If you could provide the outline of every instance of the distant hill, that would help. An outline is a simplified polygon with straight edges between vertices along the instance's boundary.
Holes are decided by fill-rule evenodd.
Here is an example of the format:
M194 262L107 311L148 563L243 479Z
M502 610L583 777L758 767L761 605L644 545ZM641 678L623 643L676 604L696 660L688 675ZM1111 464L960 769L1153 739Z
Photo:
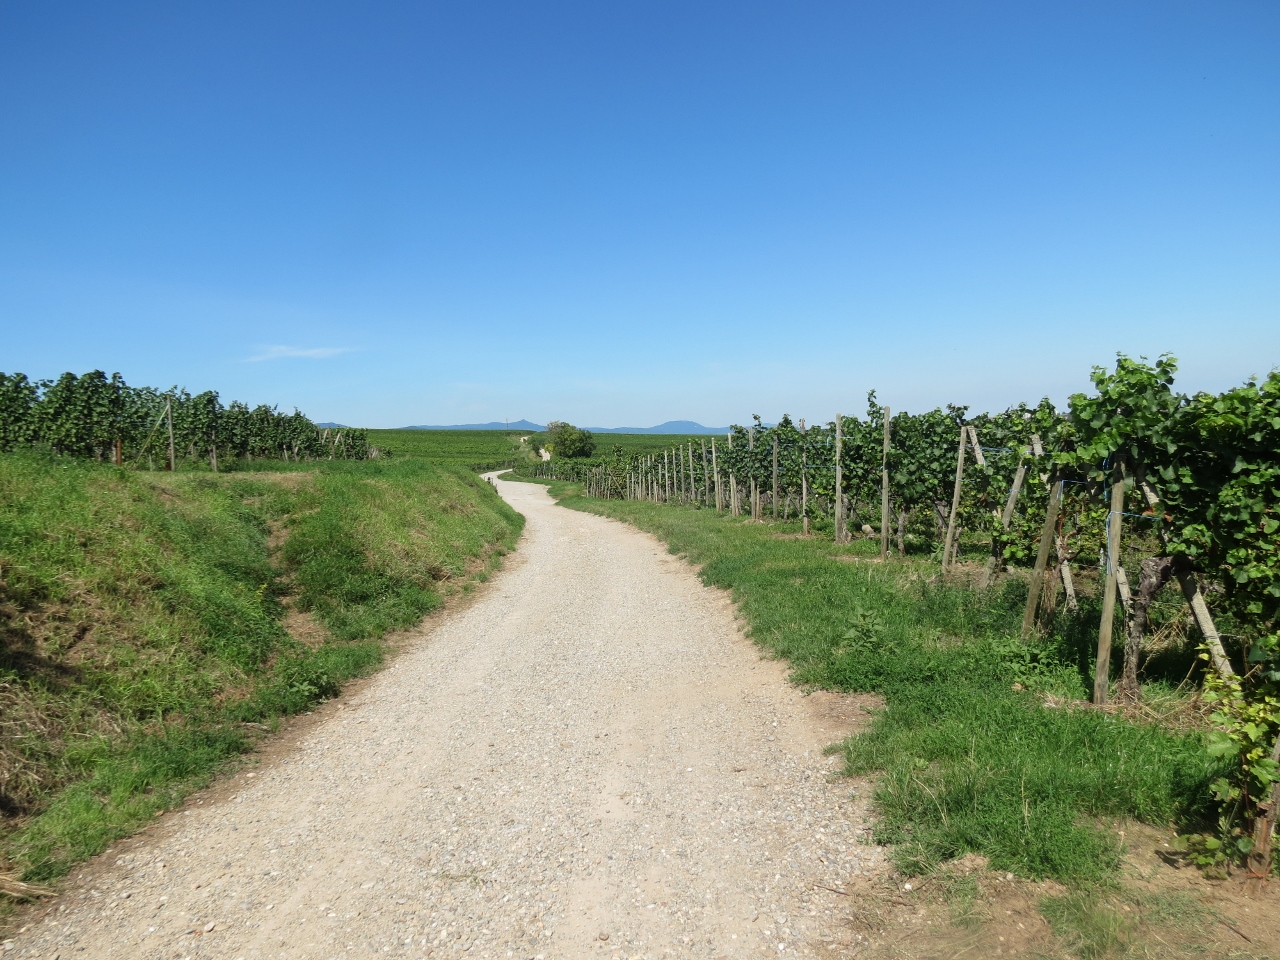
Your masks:
M656 426L643 428L637 427L618 427L612 428L592 427L586 428L593 433L657 434L687 435L708 434L719 434L728 432L728 427L707 427L693 421L669 421Z
M692 421L669 421L659 425L650 427L616 427L612 428L594 427L585 428L594 433L655 434L690 435L726 433L728 428L707 427ZM525 431L533 433L545 431L546 427L522 419L518 421L455 425L423 425L406 427L401 429L426 430L502 430Z
M347 425L331 422L322 422L314 424L316 427L321 428L336 429L341 428L346 429Z
M425 430L506 430L536 432L542 432L546 428L523 419L518 421L506 422L494 422L479 424L445 425L424 425L404 427L400 429Z

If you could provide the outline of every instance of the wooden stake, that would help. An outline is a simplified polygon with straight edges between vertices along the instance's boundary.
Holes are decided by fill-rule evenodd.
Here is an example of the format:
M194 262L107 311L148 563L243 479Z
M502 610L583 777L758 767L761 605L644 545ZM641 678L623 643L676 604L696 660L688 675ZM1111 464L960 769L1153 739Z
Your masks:
M712 495L712 483L711 479L706 440L704 438L700 440L701 445L703 474L704 505L711 507Z
M951 561L951 555L953 539L956 535L958 511L961 500L966 441L967 436L965 426L960 427L957 457L957 464L952 501L944 544L942 559L942 570L944 574L948 571Z
M1208 648L1212 665L1222 678L1234 678L1236 674L1222 644L1220 636L1204 600L1193 572L1175 567L1175 576ZM1149 484L1143 479L1139 486L1149 507L1160 516L1159 499ZM1159 536L1167 550L1168 534L1163 524L1158 524Z
M751 465L750 486L750 498L751 520L760 520L760 513L759 492L757 482L755 476L755 465L753 461ZM748 433L749 444L748 448L749 452L754 450L754 427L750 427Z
M1016 471L1013 483L1000 519L1003 530L1007 531L1010 526L1026 473L1025 459L1029 449L1024 447L1022 451ZM1001 558L998 554L998 539L993 539L993 551L985 570L981 586L985 589L990 586L990 582L1000 566Z
M1119 556L1124 499L1124 470L1122 464L1117 466L1111 489L1109 513L1107 519L1107 565L1095 668L1092 703L1099 706L1106 704L1109 692L1109 669L1118 585Z
M975 427L969 424L966 428L974 454L975 460L979 466L986 467L985 458L979 443Z
M740 516L740 505L735 473L731 471L729 475L730 485L730 503L731 515L736 516ZM733 436L731 431L728 435L728 444L730 451L733 445Z
M883 424L882 478L880 555L882 561L886 560L888 553L890 524L889 519L889 503L890 499L889 478L889 472L887 463L891 440L890 409L886 405L881 411Z
M800 422L800 428L802 437L801 444L802 461L801 466L801 498L802 532L807 536L809 532L807 469L807 431L803 418Z
M172 471L176 469L176 460L174 436L172 417L172 397L166 397L166 414L168 427L169 453L169 463L168 470Z
M692 442L690 441L687 446L690 483L690 494L689 498L691 502L696 501L701 499L698 490Z
M835 424L835 486L833 511L835 523L835 541L838 544L845 541L843 501L842 436L842 415L837 413Z
M1020 636L1025 640L1030 636L1034 623L1040 596L1044 583L1044 573L1056 528L1057 518L1061 504L1063 484L1055 478L1051 484L1048 505L1028 594Z
M774 521L778 521L779 485L779 447L777 429L775 426L773 433L772 456L772 512Z
M1199 588L1194 572L1186 570L1180 570L1175 573L1185 598L1204 637L1212 665L1222 678L1234 678L1236 674L1222 644L1221 639Z
M717 512L722 512L724 508L721 478L718 469L718 454L714 435L711 442L712 469L715 491L715 508Z

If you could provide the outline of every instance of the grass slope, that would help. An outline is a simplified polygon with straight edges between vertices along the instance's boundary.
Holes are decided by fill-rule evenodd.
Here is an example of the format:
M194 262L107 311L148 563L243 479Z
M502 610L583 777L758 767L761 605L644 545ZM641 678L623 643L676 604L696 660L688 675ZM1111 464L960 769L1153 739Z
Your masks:
M383 658L385 632L410 625L441 602L441 596L513 545L523 522L481 479L459 468L412 460L320 464L233 473L153 474L31 453L0 455L0 821L1 868L19 870L29 881L55 878L206 781L221 763L249 748L255 732L336 692L344 681L372 670ZM300 639L285 629L286 614L311 626Z
M878 692L888 703L865 732L842 745L849 774L878 771L878 840L893 844L900 867L914 874L971 851L989 857L993 867L1028 877L1085 883L1108 878L1119 860L1119 843L1104 821L1124 817L1159 823L1204 817L1209 782L1219 773L1196 735L1176 733L1072 705L1086 692L1088 645L1096 634L1097 614L1058 621L1050 635L1027 645L1017 639L1026 587L1016 579L986 594L936 581L933 567L914 561L873 562L877 547L866 540L839 549L828 541L778 537L795 528L746 523L705 509L589 499L570 494L561 501L569 507L619 518L653 533L700 567L704 582L731 590L756 642L792 665L796 682L839 690ZM554 485L556 494L570 493L568 485Z

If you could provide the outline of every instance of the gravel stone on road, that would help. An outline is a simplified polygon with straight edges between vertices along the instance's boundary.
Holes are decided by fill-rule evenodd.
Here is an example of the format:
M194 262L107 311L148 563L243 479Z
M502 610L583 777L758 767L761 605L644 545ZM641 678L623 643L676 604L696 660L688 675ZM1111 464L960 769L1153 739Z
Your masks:
M500 493L529 519L521 546L475 602L436 620L382 672L324 711L293 748L224 784L211 803L190 802L143 838L120 845L68 878L63 895L32 914L3 957L246 960L366 957L608 958L846 956L854 946L846 898L831 891L883 870L883 853L868 840L867 809L821 749L849 731L832 694L804 695L739 632L732 605L654 538L618 522L560 508L539 485L495 480Z

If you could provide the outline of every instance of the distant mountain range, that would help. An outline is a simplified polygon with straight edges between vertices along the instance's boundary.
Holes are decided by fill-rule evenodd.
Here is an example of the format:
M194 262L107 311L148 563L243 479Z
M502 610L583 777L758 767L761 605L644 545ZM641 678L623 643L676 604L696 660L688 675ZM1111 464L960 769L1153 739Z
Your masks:
M544 431L545 427L522 419L517 421L505 422L498 421L476 424L446 425L422 425L405 427L400 429L427 430L503 430L526 431L533 433Z
M669 421L659 425L650 427L586 427L591 433L660 434L685 435L708 434L718 434L727 432L728 428L708 427L692 421ZM533 433L545 431L545 425L539 425L522 419L518 421L455 425L423 425L406 427L401 429L440 430L504 430L527 431Z
M656 434L692 435L701 434L719 434L728 432L729 427L707 427L693 421L669 421L653 427L617 427L613 428L593 427L585 428L594 433Z

